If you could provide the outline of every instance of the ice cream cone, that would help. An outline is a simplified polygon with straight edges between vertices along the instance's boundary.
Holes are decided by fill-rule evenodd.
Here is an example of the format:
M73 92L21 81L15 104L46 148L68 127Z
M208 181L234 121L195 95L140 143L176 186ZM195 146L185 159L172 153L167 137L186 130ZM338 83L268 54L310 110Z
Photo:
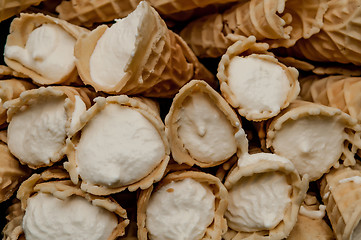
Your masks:
M33 229L29 226L28 230L24 222L26 218L26 211L33 211L29 207L31 202L27 199L31 199L40 194L55 198L64 201L70 201L70 199L79 198L85 199L94 206L98 207L107 211L114 215L116 222L115 226L108 239L118 239L116 238L125 234L125 228L129 223L126 210L121 207L112 197L100 197L85 193L81 190L69 180L69 176L65 170L59 167L53 167L39 174L34 174L22 184L18 192L17 196L21 203L21 208L20 215L12 218L5 229L4 228L5 239L24 239L26 234L30 234ZM46 227L46 221L39 221L35 228L40 229ZM51 209L47 211L57 211L56 207ZM63 229L60 225L58 229ZM62 207L66 207L65 203ZM18 209L18 205L14 206ZM86 220L91 220L91 217ZM46 217L43 214L42 217ZM100 219L95 220L99 221Z
M9 123L8 132L8 139L10 151L19 159L21 163L26 164L32 168L37 168L45 166L49 166L62 159L68 146L65 141L67 136L71 136L79 128L81 115L89 108L91 103L86 90L70 87L60 86L34 89L23 92L20 97L13 100L7 101L4 107L8 109L7 114ZM28 140L32 143L32 148L28 148ZM35 135L30 134L31 131L37 131ZM19 138L19 134L24 137ZM41 133L43 131L48 133Z
M238 156L248 151L248 141L242 128L241 123L237 116L225 100L204 81L194 80L183 86L174 99L171 107L165 121L166 129L166 133L170 143L173 158L179 164L185 163L191 166L196 165L204 168L219 165L228 160L235 154ZM217 133L217 128L222 129L223 138L219 142L215 140L213 136L218 136L222 133Z
M150 204L151 197L159 190L163 188L167 188L169 183L177 183L192 180L203 185L207 192L213 194L215 204L213 220L211 224L207 226L203 235L197 239L220 239L222 234L226 231L227 227L226 221L224 217L224 213L227 205L227 191L219 179L212 175L203 172L193 171L178 171L169 174L158 184L147 189L141 191L138 199L137 208L138 239L143 240L150 239L150 235L155 234L149 226L150 216L147 215ZM162 224L167 224L168 220L162 221L162 219L168 219L172 217L177 218L177 215L169 216L168 211L164 212L163 211L158 213L158 218ZM180 214L185 211L199 210L189 205L189 210L188 207L178 208ZM196 197L193 201L197 204L200 200L205 204L207 199L203 198L202 200ZM189 221L189 226L194 227L194 221ZM177 189L171 189L167 192L177 192ZM175 237L174 232L170 233ZM177 206L178 202L178 201L174 204ZM190 187L188 191L192 191ZM184 193L188 196L190 194ZM184 224L180 227L183 228ZM198 225L197 228L201 228ZM192 201L192 199L188 200Z
M156 12L147 2L141 2L134 14L130 17L135 17L136 12L142 11L142 16L138 25L142 32L138 34L135 40L133 52L134 54L126 60L126 64L123 69L125 75L117 77L114 83L108 84L100 80L96 80L92 72L90 59L97 60L92 56L99 44L97 44L101 39L108 27L103 25L78 40L75 48L76 64L80 75L84 83L92 86L98 91L103 91L107 93L136 94L140 94L150 97L173 97L182 85L194 78L203 79L210 82L214 82L214 77L197 59L193 53L180 37L168 30L164 22ZM116 58L127 58L122 55ZM110 58L108 55L101 58ZM105 66L99 70L105 70Z
M81 189L92 194L99 195L107 195L124 191L125 190L134 191L139 188L143 189L147 188L155 182L159 181L163 176L169 160L169 147L164 130L164 126L160 118L158 113L136 98L130 98L124 95L112 96L105 98L100 97L93 100L96 102L82 117L80 126L78 130L68 142L69 148L67 152L68 160L64 165L71 177L72 181L76 184L80 183ZM129 131L135 133L129 139ZM92 172L95 167L97 170L95 176ZM111 174L109 174L109 168L113 169ZM102 162L102 167L97 165ZM107 161L110 157L113 161ZM119 149L122 153L118 155ZM129 121L133 122L129 126ZM93 134L97 135L94 139ZM107 149L105 153L103 149Z
M27 178L30 174L30 170L26 167L20 165L19 161L11 154L8 148L6 143L0 140L0 145L1 165L2 167L0 173L0 177L2 180L0 186L0 202L3 202L10 198L16 191L21 182Z
M140 0L98 0L94 1L84 0L73 0L69 1L63 1L61 4L57 6L56 10L59 14L59 18L63 19L73 24L87 26L89 27L95 23L102 23L112 21L115 19L125 17L131 12L135 9Z
M222 236L226 240L251 239L282 239L287 238L296 223L300 205L305 197L308 186L308 177L301 179L292 162L273 153L260 153L246 154L242 155L227 176L224 183L229 193L229 198L228 207L225 215L228 225L227 233ZM271 207L271 202L276 203ZM278 183L272 184L273 180ZM258 191L254 189L263 189Z
M35 86L29 82L21 80L13 79L8 79L6 80L1 80L0 83L0 100L1 98L0 107L0 126L1 126L6 123L7 116L6 109L2 107L4 106L3 105L6 101L14 99L19 97L21 93L27 90L35 88Z
M360 129L357 121L338 109L304 101L295 100L288 108L284 109L281 113L271 120L267 129L267 147L272 149L276 153L289 159L293 162L301 176L308 175L311 181L319 179L325 173L333 166L339 166L339 159L343 160L343 164L348 165L353 165L356 163L355 156L357 149L361 147L360 134ZM299 142L299 147L292 147L290 143L286 146L284 141L294 143ZM328 135L324 133L332 130L337 132ZM323 136L316 134L316 131L322 131ZM335 151L325 150L329 147ZM325 129L321 130L320 123ZM297 131L302 131L302 134L298 134ZM288 153L286 149L290 149Z
M342 167L339 169L333 169L323 177L321 184L321 193L322 199L326 206L326 210L330 220L332 227L337 239L347 240L350 239L354 240L359 238L360 230L361 210L359 209L361 185L360 186L361 172L358 166L354 168L346 167Z
M315 61L327 62L352 63L356 65L361 65L360 31L358 31L361 20L360 21L361 12L360 1L356 0L345 0L341 1L333 0L328 2L329 7L324 17L324 25L320 32L307 39L300 40L295 46L290 49L290 53Z
M300 84L302 90L300 95L303 99L308 98L308 100L328 106L334 107L339 109L348 114L352 117L356 119L360 122L361 121L360 104L360 98L358 94L356 94L360 91L361 83L361 77L351 77L339 75L331 76L316 80L312 81L307 81L307 85ZM306 96L308 91L311 95L310 98ZM306 81L302 81L303 84Z
M238 41L229 47L219 63L217 76L220 82L220 88L223 96L232 107L236 108L240 115L245 117L249 120L256 121L266 120L277 115L280 111L288 106L290 102L296 98L300 90L298 80L298 72L295 68L287 67L281 63L267 51L269 45L262 43L256 43L256 38L252 36ZM272 72L272 77L268 76L265 78L262 71ZM264 66L264 68L255 69L261 66ZM241 69L242 65L247 67ZM254 69L246 73L249 69ZM267 65L268 70L265 69ZM274 88L270 88L272 85Z
M252 35L256 37L257 41L269 42L271 48L293 46L297 40L303 37L307 38L319 31L322 25L323 15L327 8L327 1L323 0L310 3L307 0L302 2L293 0L285 1L286 0L273 1L253 0L244 3L244 2L237 4L222 14L215 14L204 17L191 23L181 31L181 35L191 47L199 57L217 57L223 54L228 46L234 42L232 35L248 37ZM209 50L210 45L214 48Z
M20 13L20 12L29 7L32 5L37 5L43 1L45 0L4 0L0 2L0 22L13 16Z
M40 14L21 14L20 18L14 19L10 27L10 33L7 38L5 49L4 59L7 65L13 69L29 77L37 84L42 85L59 84L68 85L71 83L80 83L76 69L75 64L69 65L69 69L64 69L59 73L53 74L47 71L49 66L43 67L28 65L31 63L38 62L41 64L50 58L51 53L55 51L55 47L62 44L62 42L55 43L56 37L52 38L44 33L48 32L49 34L53 32L45 29L44 32L43 37L49 37L44 40L42 40L39 36L36 41L45 41L49 44L48 48L44 48L45 53L38 49L32 49L31 61L29 60L30 56L19 56L11 55L15 52L20 52L25 51L28 42L32 33L39 28L46 25L56 26L66 32L67 36L74 41L89 30L79 27L60 19L44 15L39 13ZM51 67L55 69L62 69L63 65L57 65L56 67L52 66ZM57 57L57 61L61 60L66 55L62 55L61 58ZM73 55L73 49L71 49L69 54ZM60 78L57 75L63 76ZM51 49L47 49L51 46ZM72 55L70 58L74 58ZM58 63L52 63L56 65ZM59 74L65 74L64 76Z
M27 76L16 71L4 65L0 65L0 79L4 79L17 78L28 78Z

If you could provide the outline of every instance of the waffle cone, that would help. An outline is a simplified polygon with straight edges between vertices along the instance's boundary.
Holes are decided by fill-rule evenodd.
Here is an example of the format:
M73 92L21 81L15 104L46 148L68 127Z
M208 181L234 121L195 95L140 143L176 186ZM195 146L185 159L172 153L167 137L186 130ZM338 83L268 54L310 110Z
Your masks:
M205 80L214 84L214 76L201 64L187 45L178 35L169 30L156 11L145 2L144 3L146 10L145 18L141 25L144 32L138 36L135 43L136 48L134 56L130 59L124 70L127 74L114 86L103 86L93 81L90 74L90 67L89 60L98 41L108 27L104 25L99 27L87 35L85 35L77 42L75 50L76 62L79 73L84 83L92 86L98 91L102 91L113 94L118 93L130 95L139 94L150 97L172 97L187 82L196 77ZM150 26L149 23L155 23Z
M284 47L289 47L294 45L296 41L303 37L307 38L319 31L322 25L323 16L327 8L327 1L324 0L314 1L303 0L305 1L288 0L267 1L261 0L253 0L255 1L242 2L234 6L222 14L216 14L204 17L191 23L181 31L181 35L191 47L199 57L218 57L224 53L227 47L234 43L232 35L248 37L254 35L258 41L268 42L271 48ZM209 49L210 45L213 48Z
M256 43L256 38L252 36L238 41L228 48L226 53L223 55L218 67L217 76L220 82L220 87L222 95L231 106L237 109L240 115L245 117L249 120L256 121L260 121L268 119L277 115L280 111L288 106L297 96L300 90L298 80L298 72L295 68L287 67L281 63L268 52L266 50L268 49L268 45L263 43ZM245 103L242 104L237 98L236 94L232 90L229 84L228 68L232 59L239 56L244 57L252 54L253 56L281 67L284 71L288 81L289 88L285 94L284 101L277 110L264 110L252 109Z
M36 5L40 4L43 0L8 0L4 1L1 1L0 4L0 22L13 16L20 13L20 12L29 7L32 5Z
M161 187L168 184L173 181L180 181L185 179L190 178L194 180L203 184L211 189L215 196L215 210L214 219L211 225L207 229L204 235L201 239L221 239L221 235L227 230L227 224L224 215L227 205L227 197L228 197L226 189L218 178L212 175L203 172L193 171L179 171L168 174L165 178L155 186L151 186L147 189L141 191L138 199L137 206L138 239L143 240L149 239L148 235L148 231L146 227L146 212L149 201L152 193Z
M99 23L108 22L118 18L122 18L127 16L131 12L135 9L140 0L98 0L94 1L84 0L72 0L70 1L64 1L56 7L56 10L59 14L59 18L63 19L73 24L77 25L81 25L90 27L95 23Z
M359 30L361 22L361 12L360 1L350 0L345 0L339 1L333 0L328 2L329 8L324 17L324 25L320 32L307 39L302 39L292 48L290 52L298 56L306 58L315 61L328 62L351 63L357 65L361 65L361 51L360 44L361 34Z
M64 169L57 167L52 167L39 174L34 174L22 184L18 191L17 196L21 203L21 208L24 212L27 207L27 200L34 195L40 192L50 194L60 199L64 200L72 196L79 196L89 201L94 205L114 213L117 218L118 222L116 226L108 240L112 240L124 235L125 233L125 228L129 223L126 210L121 207L112 197L98 197L81 191L78 186L72 184L67 173ZM16 240L25 239L24 233L22 227L23 212L22 214L12 219L4 230L6 239ZM18 204L16 207L19 208Z
M304 199L308 188L308 179L306 178L301 179L297 171L292 163L288 159L282 158L274 154L266 153L258 153L260 152L249 155L247 154L241 156L237 162L228 174L224 184L228 191L243 178L247 178L257 174L276 172L284 174L288 183L292 188L290 196L290 204L285 210L284 216L280 222L275 228L268 230L248 232L242 231L237 231L231 228L232 223L228 220L228 228L227 233L222 237L226 240L253 239L258 239L260 240L265 239L274 240L287 238L296 223L300 206ZM226 213L232 215L228 209Z
M326 206L326 210L328 214L330 221L337 239L350 239L352 233L355 228L361 219L361 209L358 207L361 201L360 195L361 189L359 184L353 181L342 182L342 180L353 177L361 177L361 171L358 169L346 168L342 167L339 169L334 169L324 176L321 183L321 195Z
M10 198L17 189L21 182L27 178L30 174L30 169L20 165L19 161L11 154L5 142L0 141L0 153L1 165L2 167L0 173L0 177L2 180L0 184L0 202L4 202L6 200Z
M33 104L37 98L46 97L57 97L64 96L65 99L64 104L67 116L67 121L65 127L66 132L68 137L72 135L80 125L80 116L74 114L76 101L76 96L79 96L85 109L90 107L91 103L89 95L91 95L88 91L80 88L76 88L64 86L53 86L48 88L43 87L29 90L25 91L17 98L6 102L4 107L8 109L7 114L7 121L10 122L14 115L18 113L23 110L29 105ZM36 169L41 167L50 166L56 162L61 160L65 153L68 147L66 143L64 143L62 148L53 155L50 160L49 164L39 165L35 165L30 163L23 159L19 159L20 162L27 165L31 168Z
M217 108L221 110L234 128L234 134L237 145L237 154L238 156L248 151L248 142L243 131L241 124L237 116L228 104L216 91L203 81L193 80L192 81L183 86L175 97L165 121L166 129L166 133L170 143L172 155L175 161L179 164L185 163L191 166L196 165L204 168L219 165L230 159L229 158L223 159L213 162L203 162L194 158L186 148L183 141L179 135L178 130L180 128L179 121L180 117L180 112L183 107L184 102L193 94L198 92L207 95L209 99Z
M289 107L285 109L268 123L266 144L269 149L270 147L273 151L282 156L284 154L274 150L272 146L276 135L279 130L282 129L283 124L289 121L294 121L298 119L301 119L307 116L316 116L325 117L339 121L344 125L346 135L344 140L343 140L341 156L334 156L333 162L331 161L326 164L322 162L315 168L306 172L301 162L296 162L292 159L290 159L295 165L298 171L301 175L308 174L311 181L321 178L323 174L329 171L332 166L336 167L339 166L339 159L341 159L345 165L353 165L356 163L355 154L360 146L360 129L355 119L352 118L338 109L300 100L293 101ZM306 162L307 159L299 158Z
M358 94L360 90L361 86L361 77L351 77L339 75L337 76L332 76L312 81L310 84L306 84L309 86L302 85L300 89L304 89L300 95L303 99L307 98L307 92L309 92L311 96L308 100L328 106L334 107L339 109L348 114L352 117L356 119L360 122L361 121L360 104L361 99Z
M82 34L88 31L87 29L78 27L67 22L63 20L49 16L44 15L39 13L40 14L21 14L20 18L14 19L10 27L10 33L7 38L6 46L18 46L24 48L26 44L29 34L37 27L45 23L51 23L56 24L61 27L76 39ZM5 56L4 60L7 65L14 70L23 74L30 77L36 84L41 85L59 84L68 85L71 83L79 83L81 82L78 77L78 74L75 67L69 74L62 79L54 81L46 78L32 69L26 67L16 60L10 59Z
M124 95L112 96L106 98L99 97L94 100L96 103L82 117L79 127L73 136L67 142L69 147L67 150L68 162L64 162L64 166L69 173L74 184L78 184L80 181L80 188L84 191L96 195L102 196L111 194L121 192L127 189L132 192L137 190L138 188L145 189L152 185L155 182L159 181L163 176L166 170L167 165L169 161L169 156L170 152L167 139L164 130L164 126L159 115L159 113L154 110L153 106L149 106L137 98L130 98ZM81 135L81 131L99 112L105 108L107 104L117 104L131 108L139 112L152 124L159 134L164 144L165 150L165 155L158 165L147 175L133 183L118 187L110 187L89 182L82 179L78 172L77 155L76 151Z
M27 90L35 88L36 87L32 84L26 81L14 79L10 79L6 80L1 80L0 83L0 100L1 98L0 107L0 126L6 123L7 116L5 107L4 109L3 107L3 103L9 100L11 100L19 97L21 93Z

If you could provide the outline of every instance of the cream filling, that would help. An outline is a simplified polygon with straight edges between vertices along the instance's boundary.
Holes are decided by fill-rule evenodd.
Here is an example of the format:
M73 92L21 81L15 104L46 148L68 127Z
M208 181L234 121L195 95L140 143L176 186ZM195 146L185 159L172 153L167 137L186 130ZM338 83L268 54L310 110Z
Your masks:
M75 239L80 240L101 240L108 239L117 224L117 219L114 214L102 208L92 205L90 202L83 198L78 196L73 196L65 200L61 200L49 194L39 193L38 194L28 199L28 205L25 212L22 225L24 230L26 240L47 240L51 239L64 240L71 240Z
M100 112L86 125L82 131L81 137L76 149L78 169L79 174L83 180L92 183L112 187L118 187L127 185L138 181L147 176L161 161L165 155L165 146L156 128L140 113L133 109L115 104L109 104Z
M188 98L183 104L179 114L179 118L178 122L179 126L178 131L179 136L183 143L185 148L187 149L192 157L201 162L210 163L221 161L230 158L237 150L236 140L234 134L234 128L224 114L216 105L212 103L209 97L203 93L196 93L188 97Z
M229 64L228 71L229 76L228 81L229 86L242 108L247 109L251 113L258 113L266 111L275 112L279 112L287 97L290 87L289 81L283 68L276 63L261 59L256 56L263 56L261 55L251 55L247 57L236 57L232 58Z
M75 67L74 47L76 39L59 26L51 23L47 23L40 26L41 27L36 28L30 33L26 43L25 48L16 45L10 46L6 45L4 55L8 58L19 62L26 67L33 70L44 77L54 81L58 81L70 74Z
M303 206L300 207L300 211L299 212L300 214L312 219L322 219L325 215L326 206L324 205L319 205L319 210L312 210L308 209Z
M119 83L124 76L127 65L133 56L136 48L135 44L137 38L140 34L140 24L143 19L143 15L146 10L144 5L146 4L140 3L136 9L125 18L117 20L117 22L107 29L99 40L90 58L90 74L93 81L101 86L112 87Z
M66 111L64 107L65 97L43 96L39 96L35 101L24 110L16 113L10 122L8 128L8 146L12 154L14 155L23 162L34 166L47 165L55 158L59 157L59 151L65 146L66 132L66 126L67 118Z
M215 197L209 188L204 186L200 183L192 179L189 178L176 182L172 182L162 187L151 195L146 211L146 227L150 235L150 239L165 240L169 239L176 240L197 240L202 238L207 228L213 221L215 209Z
M276 153L287 158L293 162L296 168L301 175L308 174L310 180L316 180L332 166L340 157L342 153L344 139L346 139L344 131L344 125L340 122L331 117L309 116L294 120L287 121L283 124L281 129L276 132L272 145Z
M361 238L361 221L359 221L359 222L351 234L350 240L360 240Z
M229 191L229 201L227 210L225 214L229 227L237 231L250 232L273 229L283 220L285 212L291 201L290 196L292 188L287 182L286 176L277 172L266 173L256 174L251 177L246 177L237 182Z

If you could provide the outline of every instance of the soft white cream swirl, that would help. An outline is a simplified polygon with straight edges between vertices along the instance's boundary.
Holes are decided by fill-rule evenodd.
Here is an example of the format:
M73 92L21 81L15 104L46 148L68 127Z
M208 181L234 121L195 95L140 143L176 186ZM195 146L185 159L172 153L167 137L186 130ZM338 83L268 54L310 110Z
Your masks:
M24 231L26 240L47 240L51 239L62 240L104 240L108 238L118 223L115 214L114 214L102 208L93 205L84 198L77 196L70 197L65 200L61 200L49 194L39 193L38 194L28 199L28 203L22 224Z

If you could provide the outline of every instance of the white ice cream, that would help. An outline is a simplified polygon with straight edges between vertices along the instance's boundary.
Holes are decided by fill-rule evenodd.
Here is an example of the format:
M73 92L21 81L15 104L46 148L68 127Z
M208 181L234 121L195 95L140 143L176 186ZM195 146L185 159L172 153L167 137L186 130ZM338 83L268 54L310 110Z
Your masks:
M90 74L93 81L101 86L112 87L119 83L125 74L125 68L129 61L134 55L136 39L140 33L140 24L143 18L142 17L145 10L145 4L140 3L136 9L125 18L117 20L118 21L105 31L101 38L99 39L90 59Z
M331 117L309 116L295 120L291 120L284 123L281 129L276 132L272 145L276 153L287 158L293 162L296 168L301 175L308 174L310 179L311 180L315 180L322 176L320 172L325 173L340 157L342 153L343 142L346 137L344 131L344 125L340 122Z
M188 97L188 99L184 102L181 110L180 111L178 123L179 124L178 133L180 138L184 144L184 146L189 152L192 157L201 162L209 163L221 161L230 158L237 150L234 128L221 110L209 99L208 95L201 93L195 93Z
M82 197L76 196L71 197L65 200L61 200L49 194L40 193L28 199L28 205L23 220L23 227L26 240L47 240L51 239L62 240L104 240L108 238L116 226L117 224L117 219L114 214L102 208L93 205L88 201Z
M227 210L225 214L229 227L237 231L251 232L256 231L273 229L275 227L283 220L285 212L290 203L290 195L292 187L287 182L286 176L277 172L272 172L268 173L264 173L256 174L251 177L246 177L237 182L229 191L229 201Z
M266 111L279 112L281 107L286 100L290 86L286 73L283 68L276 63L260 59L254 55L251 55L247 57L235 57L231 59L228 69L229 76L228 81L229 85L241 106L246 109L251 113L258 113Z
M192 179L187 178L183 180L169 183L152 194L146 212L146 227L150 234L150 239L155 240L165 240L169 239L176 240L197 240L202 238L207 228L213 222L215 207L215 197L211 190L205 187L200 183Z
M11 46L5 45L5 50L4 54L7 58L15 60L19 62L26 67L33 70L44 77L54 81L58 81L70 74L75 67L74 47L76 39L59 26L51 23L47 23L36 28L30 33L26 43L25 48L16 45Z
M111 187L118 187L127 185L138 181L148 175L161 161L165 155L165 146L158 132L151 122L136 110L116 104L108 104L105 108L94 117L85 127L82 131L81 137L76 150L78 167L78 171L82 179L91 183Z
M23 162L36 166L45 165L58 156L59 152L65 145L66 133L65 125L66 126L67 117L64 105L65 97L44 96L40 96L27 108L23 112L21 110L14 115L8 126L8 146L12 154L14 155Z

